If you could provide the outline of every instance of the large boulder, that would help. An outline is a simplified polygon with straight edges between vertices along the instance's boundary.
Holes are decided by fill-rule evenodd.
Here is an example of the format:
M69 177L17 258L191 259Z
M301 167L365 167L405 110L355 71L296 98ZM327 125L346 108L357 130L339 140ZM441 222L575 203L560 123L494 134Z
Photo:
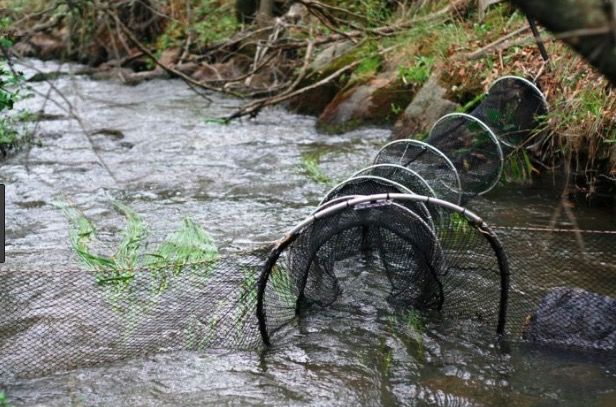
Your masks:
M319 117L317 124L319 129L328 133L339 133L351 130L362 125L392 125L399 114L399 109L404 109L411 101L414 94L414 88L400 80L395 72L387 72L379 75L363 83L356 84L337 94L335 98L330 102Z
M438 76L435 74L427 81L417 93L414 98L396 122L392 130L392 139L398 139L411 137L419 133L424 133L429 131L434 123L441 117L446 114L453 112L460 106L456 103L451 101L446 98L446 89L439 83Z
M537 309L528 319L523 338L532 342L571 347L607 351L616 350L616 299L576 288L555 288L545 295Z

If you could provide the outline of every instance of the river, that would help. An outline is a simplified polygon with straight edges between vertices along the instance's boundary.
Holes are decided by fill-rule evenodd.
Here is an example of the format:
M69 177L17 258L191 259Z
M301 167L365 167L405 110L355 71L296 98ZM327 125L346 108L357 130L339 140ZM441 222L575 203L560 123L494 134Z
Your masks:
M43 107L48 119L37 125L37 144L0 164L0 180L7 185L6 212L6 262L0 269L16 276L19 270L81 270L69 244L67 220L54 203L63 199L74 203L98 225L101 252L117 244L123 222L109 202L121 200L142 215L151 232L148 241L154 246L189 216L206 228L221 248L242 248L276 239L313 210L328 187L308 178L300 166L303 154L320 154L322 171L334 180L342 180L370 163L379 147L385 143L390 131L371 127L336 136L317 134L313 117L296 115L277 107L264 110L257 118L224 125L206 120L228 114L242 102L210 93L211 104L178 80L155 80L130 87L113 80L93 80L87 76L62 75L52 84L67 97L65 101L52 92L57 104L42 97L50 87L44 82L30 83L37 94L18 105L35 112ZM311 315L301 322L300 333L269 350L216 349L199 352L176 351L139 357L28 378L1 378L0 385L12 405L156 406L165 405L420 405L601 406L616 405L616 361L603 355L536 347L513 340L503 344L454 322L428 323L419 341L392 332L376 317L374 308L367 304L351 313L338 310ZM562 180L547 177L531 186L503 185L469 205L491 225L504 227L549 225L558 206ZM610 208L592 208L580 202L570 208L580 228L616 230L616 212ZM538 242L507 244L507 229L501 229L510 259L533 257L533 248L539 251L538 263L550 264L550 252ZM37 70L69 72L77 66L27 61L26 76ZM614 237L598 237L588 249L594 253L608 253L613 249ZM571 227L571 219L561 214L553 225ZM552 269L543 280L558 280L562 270ZM82 124L69 117L67 101ZM601 281L594 281L589 287L601 291Z

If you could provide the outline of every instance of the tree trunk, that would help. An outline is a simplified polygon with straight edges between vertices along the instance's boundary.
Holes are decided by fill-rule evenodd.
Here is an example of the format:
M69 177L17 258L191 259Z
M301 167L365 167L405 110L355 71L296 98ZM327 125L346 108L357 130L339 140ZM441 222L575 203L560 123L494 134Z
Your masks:
M611 0L509 0L530 17L536 19L549 30L556 34L561 34L566 42L584 57L610 80L616 86L616 27L613 7L616 2Z
M274 0L260 0L257 14L256 19L258 27L264 27L270 25L273 16Z

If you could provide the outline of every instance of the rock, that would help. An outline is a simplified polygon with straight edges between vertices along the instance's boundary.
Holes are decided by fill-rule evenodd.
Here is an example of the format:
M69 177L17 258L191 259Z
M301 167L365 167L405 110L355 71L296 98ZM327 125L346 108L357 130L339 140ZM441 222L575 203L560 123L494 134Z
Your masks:
M105 68L98 69L89 76L94 80L116 80L118 79L123 80L128 77L135 73L133 71L126 68L117 68L103 67Z
M310 15L308 9L305 5L298 3L293 3L289 9L283 17L284 20L290 23L294 24L298 24L299 22L304 20Z
M199 82L207 82L220 81L224 80L224 79L218 70L213 66L209 64L200 64L191 75L193 79Z
M357 49L353 43L348 41L331 44L317 54L313 62L309 65L307 78L299 85L300 88L318 82L332 73L354 61L357 57L354 54ZM327 106L344 86L346 81L338 79L326 83L314 89L305 92L289 101L287 105L287 108L297 113L317 116L321 114Z
M167 67L173 68L180 58L182 51L180 48L170 48L163 51L158 61L164 66ZM157 66L158 71L163 69L159 66Z
M168 78L168 73L161 69L155 69L150 71L138 72L133 72L131 71L121 77L126 85L136 85L142 82L151 80L155 79L159 79Z
M542 300L537 309L529 318L523 334L523 338L532 342L587 349L607 351L616 350L616 299L575 288L557 288L550 291Z
M410 137L416 134L429 131L434 123L441 117L456 110L460 105L445 98L446 90L439 83L437 75L432 75L417 93L414 98L396 122L392 131L392 139L398 139Z
M206 64L199 65L192 74L191 77L196 80L202 82L211 82L228 80L242 76L249 70L249 64L247 60L238 58L234 58L224 63Z
M24 41L20 41L15 44L11 47L11 52L15 55L20 58L31 57L35 56L36 52L32 44Z
M192 62L187 62L176 65L175 69L180 72L186 75L191 76L199 67L198 63Z
M61 57L64 50L64 46L61 41L54 37L43 32L39 32L31 37L28 42L33 46L36 51L37 57L43 60L58 59Z
M309 71L316 72L321 72L331 65L333 61L341 56L346 54L350 52L354 47L353 43L349 41L343 42L338 42L331 45L322 50L315 58L309 66Z
M330 102L319 117L317 125L320 130L330 133L338 133L350 130L364 124L381 125L391 125L398 115L397 109L405 108L412 99L414 87L406 85L397 78L397 74L393 72L380 74L380 75L362 84L359 84L337 94L335 98Z

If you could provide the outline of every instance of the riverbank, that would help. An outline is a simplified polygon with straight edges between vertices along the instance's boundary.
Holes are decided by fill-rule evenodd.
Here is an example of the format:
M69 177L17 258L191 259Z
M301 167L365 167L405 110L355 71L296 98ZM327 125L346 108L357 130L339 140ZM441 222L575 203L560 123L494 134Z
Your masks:
M105 7L97 2L80 8L72 8L68 2L57 2L51 11L48 5L6 8L4 14L13 21L5 26L15 42L12 51L15 56L75 60L93 66L91 73L95 78L117 78L128 84L169 76L179 76L192 86L247 98L247 105L223 119L256 115L269 104L284 103L292 111L318 116L317 127L323 133L341 133L366 125L390 127L392 138L421 137L440 116L448 112L470 110L478 103L489 85L499 76L513 74L535 80L546 96L551 107L541 134L543 141L533 152L535 162L525 171L527 175L545 172L546 168L563 167L577 174L577 192L592 195L597 189L610 192L616 178L616 96L606 81L564 45L551 41L546 44L552 64L544 64L528 29L525 17L505 4L494 5L482 13L472 1L413 2L392 6L378 0L367 2L338 1L327 4L307 1L279 8L280 17L264 25L240 24L235 16L234 4L226 0L184 2L136 3L119 1Z

